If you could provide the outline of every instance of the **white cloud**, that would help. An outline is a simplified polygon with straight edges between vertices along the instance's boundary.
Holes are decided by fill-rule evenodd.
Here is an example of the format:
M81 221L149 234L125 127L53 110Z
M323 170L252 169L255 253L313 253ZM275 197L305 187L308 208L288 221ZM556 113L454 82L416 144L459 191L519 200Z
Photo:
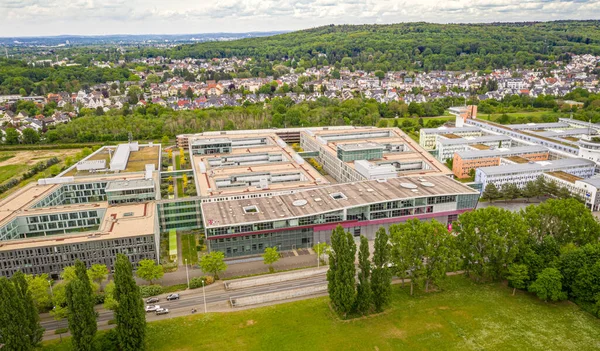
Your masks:
M206 0L202 1L182 0L71 0L67 1L49 0L0 0L0 9L3 19L0 23L0 36L73 34L156 33L242 32L247 31L291 30L335 23L392 23L414 21L426 21L443 23L454 22L476 22L572 19L593 19L600 12L600 0L409 0Z

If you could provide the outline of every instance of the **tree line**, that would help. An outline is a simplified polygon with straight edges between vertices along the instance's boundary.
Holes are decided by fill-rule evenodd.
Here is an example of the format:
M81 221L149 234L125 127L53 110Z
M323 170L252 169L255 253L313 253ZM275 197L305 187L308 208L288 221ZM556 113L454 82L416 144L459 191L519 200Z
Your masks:
M563 199L569 198L573 198L583 203L584 201L582 197L576 194L571 193L569 189L566 187L558 185L556 181L548 181L542 176L540 176L535 180L527 182L521 190L515 183L503 183L499 189L494 183L488 183L485 188L480 199L492 202L499 199L512 200L523 197L529 200L530 199L535 197L550 196Z
M403 282L410 280L410 295L416 288L427 292L439 288L439 283L451 272L462 270L477 282L489 282L507 280L512 288L530 291L546 302L570 299L592 314L600 317L600 253L600 224L589 210L581 202L572 199L551 199L539 205L531 205L517 213L494 207L479 209L460 215L451 228L435 220L429 221L410 220L404 223L391 225L387 233L383 227L378 230L375 240L375 252L370 263L367 239L362 236L358 256L358 274L355 267L356 247L353 236L339 227L333 231L331 239L330 268L328 272L329 291L332 307L344 317L378 311L390 301L389 283L393 274Z

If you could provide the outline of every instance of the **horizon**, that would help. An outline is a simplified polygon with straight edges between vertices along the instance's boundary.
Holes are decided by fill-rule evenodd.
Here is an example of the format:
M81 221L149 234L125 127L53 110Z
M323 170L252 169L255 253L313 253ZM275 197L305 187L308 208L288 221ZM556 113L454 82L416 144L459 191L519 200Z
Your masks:
M423 22L444 24L451 23L509 23L564 20L597 20L593 14L600 14L600 0L553 1L543 0L451 0L443 3L432 0L408 0L401 2L394 0L371 0L367 1L347 0L219 0L209 3L197 3L186 0L174 0L167 3L157 0L102 0L73 1L65 3L54 0L1 0L0 11L5 14L4 21L0 22L1 37L30 37L75 35L71 33L88 36L113 35L183 35L187 33L237 33L283 31L293 31L333 24L382 24Z

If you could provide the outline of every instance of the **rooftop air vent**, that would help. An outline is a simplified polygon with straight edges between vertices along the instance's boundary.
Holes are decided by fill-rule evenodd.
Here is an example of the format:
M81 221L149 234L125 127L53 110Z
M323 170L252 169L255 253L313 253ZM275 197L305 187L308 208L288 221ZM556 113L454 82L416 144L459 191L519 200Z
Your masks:
M330 194L331 198L335 200L340 200L347 199L347 198L343 193L339 192L335 193Z
M408 189L417 189L417 185L410 183L402 183L399 185L403 188Z
M425 187L435 187L435 184L430 182L421 182L421 185Z

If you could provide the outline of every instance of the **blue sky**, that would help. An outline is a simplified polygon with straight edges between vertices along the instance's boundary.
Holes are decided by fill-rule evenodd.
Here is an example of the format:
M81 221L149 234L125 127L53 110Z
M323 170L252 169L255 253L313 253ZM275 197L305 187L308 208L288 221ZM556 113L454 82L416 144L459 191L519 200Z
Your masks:
M600 19L600 0L553 1L549 0L348 0L117 0L0 0L0 36L20 36L69 34L88 35L117 34L144 34L149 33L162 34L294 30L329 24L389 23L423 21L440 23L459 22L492 22L539 21L565 19Z

